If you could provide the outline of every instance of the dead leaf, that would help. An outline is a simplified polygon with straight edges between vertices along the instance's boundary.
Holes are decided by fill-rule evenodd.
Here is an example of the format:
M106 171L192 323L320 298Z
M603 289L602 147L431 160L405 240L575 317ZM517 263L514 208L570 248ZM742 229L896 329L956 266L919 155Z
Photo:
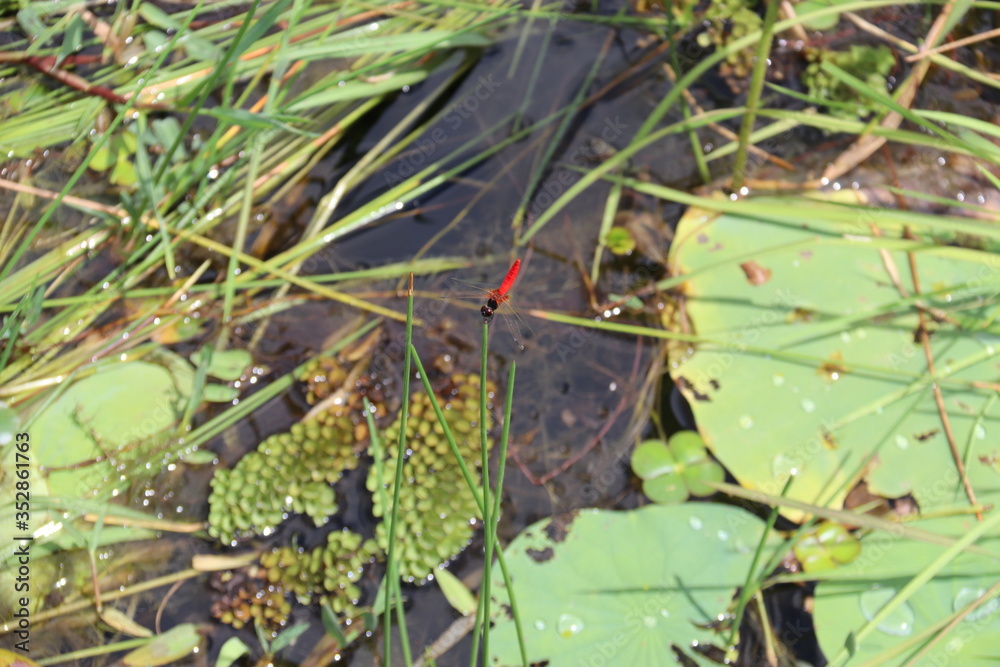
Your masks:
M741 269L743 270L749 283L756 286L762 285L768 282L772 276L772 272L769 268L763 267L753 261L740 264Z

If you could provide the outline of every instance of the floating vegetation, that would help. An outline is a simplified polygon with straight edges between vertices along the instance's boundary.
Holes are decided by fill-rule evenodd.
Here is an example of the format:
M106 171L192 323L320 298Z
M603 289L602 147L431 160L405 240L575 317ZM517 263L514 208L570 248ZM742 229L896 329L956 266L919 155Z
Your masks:
M818 573L830 571L854 561L861 552L861 543L845 526L829 521L822 521L799 538L792 548L804 571L808 573Z
M348 374L336 358L329 355L323 355L312 359L305 366L297 378L306 385L306 399L309 405L314 405L332 395L334 391L343 386Z
M894 52L884 45L875 46L851 45L847 51L841 52L821 49L811 50L806 54L810 62L803 75L802 79L811 96L829 101L829 112L832 116L851 119L866 115L876 108L869 100L842 81L824 70L823 63L830 63L850 74L861 79L875 90L886 90L887 78L896 64Z
M406 433L407 454L404 463L396 544L400 556L399 577L411 582L425 581L434 568L458 555L470 542L477 513L476 502L453 455L427 394L414 392L411 397ZM445 419L456 440L460 454L471 468L478 469L481 453L478 425L479 413L479 376L454 376L454 382L443 406ZM378 545L384 549L388 548L388 521L392 506L392 489L397 461L395 444L398 440L400 424L399 419L386 429L384 436L387 454L379 481L377 466L372 466L366 486L374 495L374 514L384 518L377 528ZM376 492L380 482L386 494Z
M222 541L231 542L236 539L269 534L292 512L309 515L318 526L324 524L338 509L334 491L330 485L340 479L344 471L356 468L359 462L359 455L352 418L343 410L320 413L316 418L292 426L290 432L270 436L230 470L218 469L211 483L209 533Z
M326 545L307 551L301 551L295 546L284 546L262 555L260 559L263 575L270 584L280 586L296 595L300 603L307 604L322 600L327 601L335 612L351 617L356 615L356 605L360 602L361 592L358 583L366 566L374 561L381 551L375 541L346 530L331 532L328 536Z
M216 573L212 578L211 587L217 592L217 596L211 607L212 616L239 630L248 623L255 622L273 633L286 625L291 611L291 604L287 598L287 592L282 586L272 584L252 575L258 570L252 569L249 574L245 570Z
M712 45L723 48L740 39L761 29L762 19L749 5L754 4L745 0L715 0L709 4L704 15L704 23L706 30L698 35L697 40L699 45L706 49ZM738 79L747 79L753 66L754 48L749 48L727 52L723 73Z
M643 480L643 492L654 502L664 504L681 503L691 495L701 497L712 495L716 491L708 483L724 481L725 473L721 466L710 457L700 435L693 431L681 431L676 433L665 443L659 440L648 440L640 444L632 453L631 464L636 475Z

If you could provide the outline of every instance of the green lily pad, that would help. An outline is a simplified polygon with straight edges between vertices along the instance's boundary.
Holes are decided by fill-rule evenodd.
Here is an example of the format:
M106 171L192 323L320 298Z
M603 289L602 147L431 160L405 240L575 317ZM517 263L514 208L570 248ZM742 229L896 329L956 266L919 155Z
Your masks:
M525 633L529 661L552 666L590 664L591 658L613 652L613 660L603 664L662 665L673 647L714 641L716 633L706 627L729 610L737 587L743 584L756 547L764 530L761 520L737 508L699 503L669 506L653 505L630 511L587 510L538 522L521 533L504 551ZM521 664L514 623L510 615L508 594L498 567L492 585L495 625L490 635L491 665Z
M665 443L659 440L648 440L637 446L632 455L631 464L636 475L642 479L651 479L666 474L673 473L678 465L672 453Z
M724 478L724 472L719 464L710 458L700 435L692 431L682 431L673 435L667 444L655 439L641 443L633 453L631 462L634 471L643 481L643 491L652 501L663 504L682 503L689 495L708 496L716 491L705 482L721 482Z
M33 490L44 496L46 488L58 488L62 496L87 496L102 487L113 466L110 459L145 440L152 439L174 424L181 398L171 374L161 366L143 362L127 362L106 365L92 375L74 383L39 415L31 429L33 473L42 467L50 472L33 480ZM5 466L14 464L12 449L4 462Z
M819 582L815 593L814 618L817 637L824 653L830 660L849 645L855 653L851 664L908 664L926 644L926 640L959 611L976 601L1000 580L1000 535L994 533L978 541L977 546L992 551L992 556L981 553L962 553L933 578L919 587L909 599L878 623L872 631L859 639L859 631L912 579L944 551L946 546L908 539L903 536L878 532L863 537L861 557L840 569L836 580ZM930 665L995 666L1000 625L1000 601L995 592L911 664ZM968 532L975 519L969 515L918 522L915 527L956 538Z
M894 499L911 493L924 511L968 503L947 441L922 345L914 342L921 328L908 261L912 251L921 288L921 303L936 316L925 315L935 367L954 439L968 462L968 475L981 503L1000 495L995 452L986 435L1000 430L1000 403L993 400L1000 332L997 325L996 230L985 224L910 214L903 216L789 198L743 202L747 215L690 209L680 223L669 260L674 274L691 276L683 285L686 315L703 342L670 346L673 374L690 403L706 445L743 486L777 495L794 472L789 496L809 503L838 507L861 476L873 493ZM916 240L902 239L904 223ZM785 515L800 520L802 512L788 511Z

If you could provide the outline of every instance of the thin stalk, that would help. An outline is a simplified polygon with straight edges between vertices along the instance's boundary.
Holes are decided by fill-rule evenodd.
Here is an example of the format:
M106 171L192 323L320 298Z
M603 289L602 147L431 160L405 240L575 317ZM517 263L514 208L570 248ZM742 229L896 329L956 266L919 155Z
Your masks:
M742 186L744 180L753 129L769 62L769 55L778 9L781 4L780 0L768 0L760 36L746 104L746 112L741 122L739 147L734 162L732 186L734 190L739 190Z
M256 178L260 163L260 150L263 143L261 134L257 134L251 139L250 156L246 179L244 183L243 194L233 246L233 252L229 255L229 259L223 296L223 309L221 321L222 325L217 343L217 349L223 349L227 341L227 326L230 321L236 290L236 280L240 265L238 255L243 253L254 197L254 189L253 184Z
M157 637L144 637L108 644L104 644L38 660L37 664L45 667L83 659L109 655L117 652L130 650L144 646L155 640Z
M732 650L733 643L738 633L744 610L750 599L758 589L763 578L757 575L758 567L768 536L774 528L779 512L779 506L773 506L770 512L752 561L744 585L741 589L737 605L735 617L727 641L727 650ZM785 496L794 479L794 475L789 475L780 496Z
M501 447L498 459L498 470L494 496L494 505L492 515L494 519L494 526L491 532L493 539L496 539L496 528L498 524L509 438L510 427L512 420L512 407L516 366L516 362L512 360L508 376L507 393L504 411L504 420L501 439ZM528 663L526 646L521 621L515 599L515 591L510 582L502 552L498 552L501 556L498 560L506 584L511 610L511 615L514 621L522 663L526 667ZM484 665L489 659L484 646ZM490 621L488 615L485 620Z
M480 383L480 432L482 464L483 513L485 546L485 557L480 595L483 615L481 622L483 664L487 664L489 656L489 646L491 570L495 536L494 508L491 506L490 497L489 450L487 445L489 412L487 406L487 369L489 320L484 318L482 329ZM500 494L499 487L496 492L498 501ZM471 658L475 662L475 653Z
M393 500L389 528L389 547L387 557L386 607L384 621L384 664L391 665L391 611L394 603L396 606L402 646L406 665L412 664L401 596L396 558L396 540L403 468L406 450L406 430L408 413L412 359L413 291L413 278L411 274L408 292L405 343L403 386L399 433L397 445L395 476L393 490Z

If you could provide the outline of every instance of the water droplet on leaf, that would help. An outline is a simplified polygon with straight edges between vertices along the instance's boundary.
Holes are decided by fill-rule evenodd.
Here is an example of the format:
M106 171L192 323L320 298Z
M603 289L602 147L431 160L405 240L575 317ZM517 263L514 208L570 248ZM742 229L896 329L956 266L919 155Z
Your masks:
M897 607L877 625L878 630L888 635L895 636L909 636L913 633L914 612L908 603L904 602ZM861 610L866 619L873 620L878 613L898 592L893 588L873 588L861 594L860 599Z
M560 636L564 638L569 638L577 634L583 630L584 625L582 619L572 614L562 614L558 620L557 626L557 630Z
M958 611L965 608L985 594L986 590L982 588L975 588L963 587L956 595L953 601L953 611ZM1000 598L995 597L983 603L967 615L963 620L967 622L976 622L984 619L997 611L1000 607Z

